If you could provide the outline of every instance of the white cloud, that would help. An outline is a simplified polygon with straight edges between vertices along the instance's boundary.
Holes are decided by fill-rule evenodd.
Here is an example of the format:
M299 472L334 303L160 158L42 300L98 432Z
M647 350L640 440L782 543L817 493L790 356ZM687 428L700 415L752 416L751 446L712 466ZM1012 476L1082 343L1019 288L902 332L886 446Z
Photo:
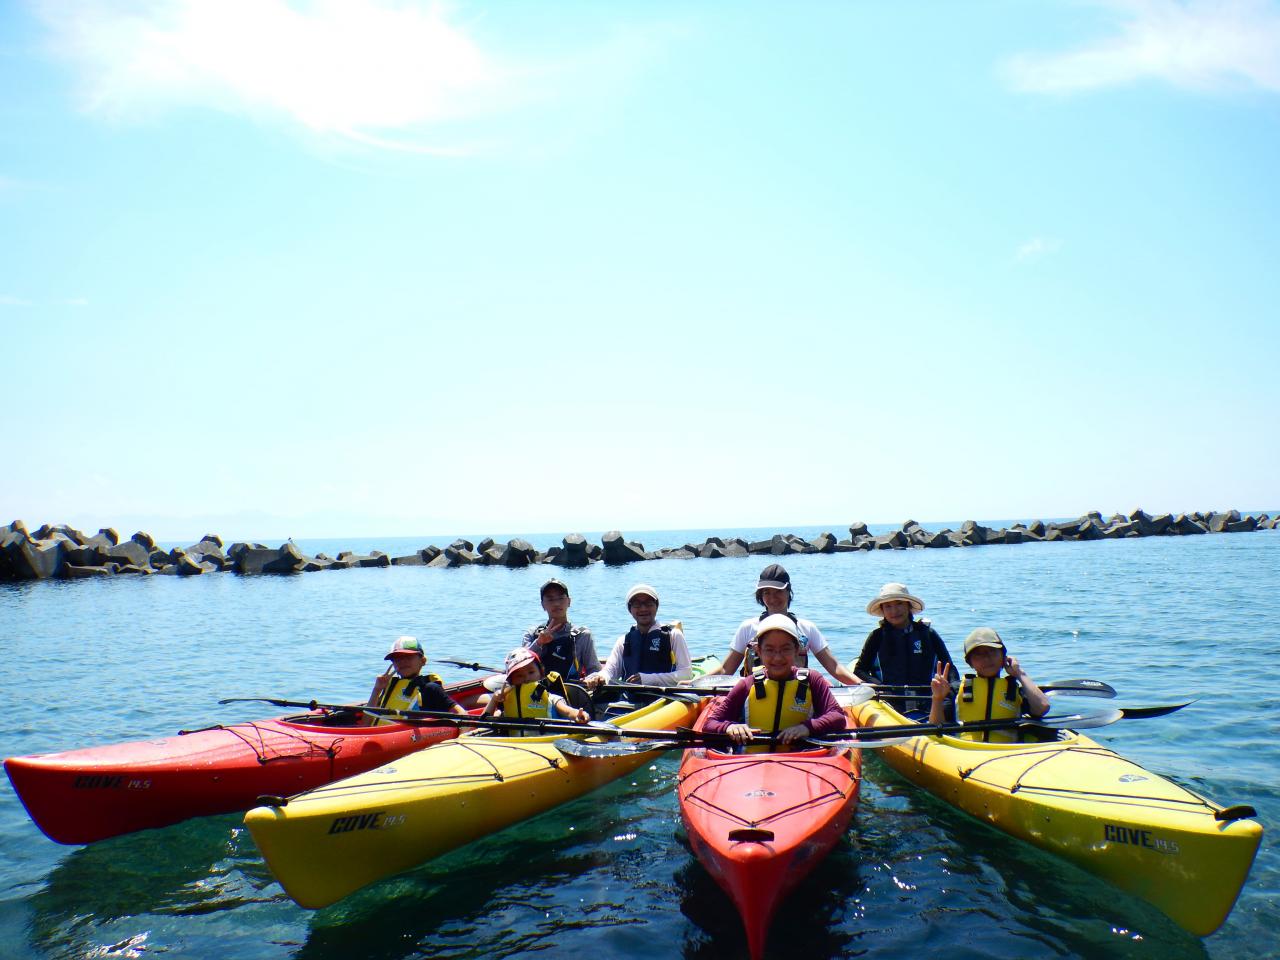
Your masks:
M1034 261L1059 250L1062 244L1057 238L1036 236L1030 239L1019 246L1015 254L1015 260L1019 262Z
M343 135L387 146L368 131L400 131L482 113L510 94L512 76L481 48L463 27L451 22L449 8L440 3L412 3L390 0L149 0L36 0L57 52L78 68L86 109L116 119L139 119L192 104L230 112L286 117L314 132ZM456 146L438 152L458 153Z
M1280 93L1280 8L1271 0L1103 0L1125 19L1117 34L1076 50L1054 54L1022 54L1004 64L1007 79L1015 89L1028 92L1065 92L1097 89L1149 79L1161 80L1182 88L1203 89L1249 86Z

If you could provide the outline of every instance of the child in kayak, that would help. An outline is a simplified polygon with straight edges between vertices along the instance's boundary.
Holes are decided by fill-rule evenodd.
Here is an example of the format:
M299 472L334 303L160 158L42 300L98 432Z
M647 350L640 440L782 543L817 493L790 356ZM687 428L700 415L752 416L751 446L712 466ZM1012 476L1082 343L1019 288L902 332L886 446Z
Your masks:
M964 643L964 659L975 672L962 678L956 697L956 720L961 723L995 719L1015 719L1024 715L1039 719L1050 707L1048 699L1014 657L1008 656L1004 643L995 630L983 627L971 631ZM947 664L939 662L931 683L932 704L929 723L945 723L946 704L951 694L951 684L947 676ZM961 733L962 738L987 742L1008 743L1017 742L1018 731L1011 729ZM1002 681L1000 677L1002 669L1008 674Z
M544 675L541 661L537 653L525 646L510 651L504 662L505 682L493 693L482 714L487 717L504 717L508 719L561 719L584 723L592 719L586 710L572 707L566 698L564 683L558 673L551 672ZM537 730L529 730L525 735L538 736Z
M834 733L846 728L846 715L835 699L827 682L822 676L795 665L801 648L796 623L788 616L779 612L760 621L756 639L763 665L749 676L741 678L727 695L712 702L703 728L706 732L727 734L737 744L749 743L758 732L775 735L785 745L813 736Z
M466 710L445 693L441 679L436 674L422 674L427 660L421 644L415 637L401 636L394 641L391 650L383 659L391 662L391 669L376 679L366 706L402 710L425 710L466 714Z

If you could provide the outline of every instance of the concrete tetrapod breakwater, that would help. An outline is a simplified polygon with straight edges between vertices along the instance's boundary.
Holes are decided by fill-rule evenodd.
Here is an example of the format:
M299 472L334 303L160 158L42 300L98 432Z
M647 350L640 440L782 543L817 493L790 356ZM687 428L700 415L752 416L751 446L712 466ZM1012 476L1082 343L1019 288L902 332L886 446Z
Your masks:
M236 542L226 547L219 536L209 533L191 546L162 550L148 533L138 532L123 542L115 529L105 528L90 536L67 525L43 525L32 534L20 520L0 527L0 581L83 578L128 575L196 575L227 570L244 575L298 573L364 567L410 566L451 567L474 565L525 567L536 563L579 568L595 562L622 564L654 559L709 559L755 555L825 554L884 549L941 548L1245 532L1280 528L1280 515L1242 515L1237 511L1150 515L1140 509L1106 518L1094 511L1071 521L1019 523L1007 528L992 528L968 520L957 530L930 531L910 520L893 532L871 535L865 523L851 524L847 540L827 531L809 541L793 534L776 534L767 540L709 537L706 542L649 550L615 530L604 535L600 544L590 543L580 534L565 535L560 545L541 552L519 537L500 544L489 538L476 544L460 538L442 549L432 544L405 556L392 557L377 549L366 555L344 552L333 558L321 553L308 557L291 540L275 548L258 543Z

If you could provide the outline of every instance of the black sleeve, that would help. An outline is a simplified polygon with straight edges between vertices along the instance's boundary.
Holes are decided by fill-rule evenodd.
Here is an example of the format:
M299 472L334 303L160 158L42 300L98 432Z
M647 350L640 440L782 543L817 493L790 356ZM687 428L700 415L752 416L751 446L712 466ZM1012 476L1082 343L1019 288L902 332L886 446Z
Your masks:
M421 696L421 709L430 711L447 712L452 712L455 703L444 691L441 685L433 681L420 681L417 686Z
M870 681L875 678L875 664L879 649L880 631L878 627L871 631L865 641L864 645L852 672L864 681Z

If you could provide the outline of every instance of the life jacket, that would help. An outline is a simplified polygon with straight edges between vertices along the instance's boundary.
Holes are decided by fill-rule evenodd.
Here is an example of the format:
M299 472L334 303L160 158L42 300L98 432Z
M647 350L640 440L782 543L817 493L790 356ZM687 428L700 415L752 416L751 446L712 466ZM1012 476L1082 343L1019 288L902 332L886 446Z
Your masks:
M399 710L413 710L421 708L421 695L418 684L425 682L433 682L442 684L441 678L434 674L420 674L414 677L406 678L394 675L384 689L377 705L378 707ZM393 719L377 719L375 726L398 722Z
M663 623L643 635L635 625L624 637L623 656L623 676L628 677L642 673L657 674L670 672L675 668L676 660L671 641L673 625Z
M546 624L541 624L533 630L533 639L526 645L537 653L548 674L554 672L569 680L579 679L583 674L577 659L576 640L584 632L585 628L570 625L569 631L564 635L553 639L544 646L538 640L546 631Z
M768 679L763 669L754 671L752 675L752 689L748 694L744 711L744 723L767 734L772 734L810 719L813 714L813 699L808 670L801 668L796 670L795 685L789 680L777 681ZM748 752L760 752L763 748L771 752L777 747L772 744L765 747L748 748Z
M1019 684L1011 677L986 678L967 673L962 679L956 702L957 720L962 723L993 719L1015 719L1022 714L1023 700ZM985 730L959 734L964 739L994 743L1015 743L1019 741L1018 730Z
M550 672L538 681L513 687L507 690L502 703L502 715L504 719L556 719L557 715L552 704L552 693L565 698L566 693L562 679L558 673ZM516 735L535 736L541 735L535 730L518 731Z
M796 659L797 666L807 667L808 663L807 651L809 639L799 627L799 618L789 610L782 612L796 624L798 635L798 651ZM748 675L762 665L758 650L758 641L754 635L748 643L742 669L742 675ZM767 609L756 618L757 624L768 615Z

